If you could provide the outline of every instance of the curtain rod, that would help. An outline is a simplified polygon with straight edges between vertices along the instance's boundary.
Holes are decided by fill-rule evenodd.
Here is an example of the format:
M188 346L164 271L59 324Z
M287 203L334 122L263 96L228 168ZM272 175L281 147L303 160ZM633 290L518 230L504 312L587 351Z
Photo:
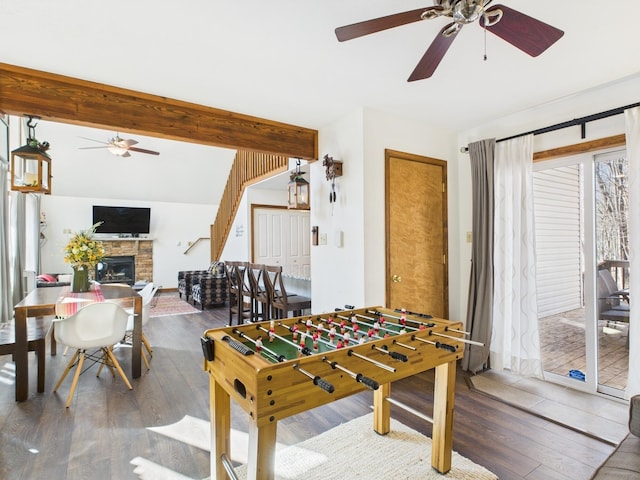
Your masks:
M640 102L639 102L598 113L578 118L549 126L514 135L496 140L496 143L505 141L531 134L536 135L547 133L569 127L580 125L581 127L581 137L582 139L586 138L586 123L624 113L626 109L632 108L640 106ZM461 147L460 151L463 153L468 153L468 147Z

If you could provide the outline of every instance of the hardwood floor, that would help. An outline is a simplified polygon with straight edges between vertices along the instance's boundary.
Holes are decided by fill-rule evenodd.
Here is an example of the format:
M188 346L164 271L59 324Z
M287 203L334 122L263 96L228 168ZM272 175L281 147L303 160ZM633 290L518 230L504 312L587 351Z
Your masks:
M134 389L130 392L118 378L113 379L106 371L97 379L92 370L81 377L71 409L63 407L71 379L66 380L57 394L52 393L53 386L68 360L66 356L47 357L46 392L36 394L35 356L31 354L32 370L29 400L19 403L14 402L10 355L0 358L0 478L8 480L27 479L136 479L130 460L139 456L168 467L189 477L201 479L209 476L209 453L149 431L145 428L175 423L186 415L208 420L209 410L208 378L202 369L202 356L199 338L205 330L224 325L228 317L228 308L217 308L199 314L151 318L144 331L154 347L151 369L140 378L132 381ZM610 445L525 412L470 389L463 372L459 372L457 381L453 449L497 474L501 480L586 480L614 448ZM278 422L278 441L285 444L297 443L344 422L370 412L372 394L365 392ZM392 390L398 400L428 414L432 404L433 372L428 372L394 384ZM394 418L430 436L431 425L393 406ZM232 405L232 427L247 432L247 418L243 411ZM129 371L129 352L123 349L115 351L125 370Z

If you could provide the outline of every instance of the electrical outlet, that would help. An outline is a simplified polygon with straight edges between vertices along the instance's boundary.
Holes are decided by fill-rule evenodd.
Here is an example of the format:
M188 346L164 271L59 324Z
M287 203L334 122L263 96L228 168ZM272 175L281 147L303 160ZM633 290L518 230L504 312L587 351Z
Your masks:
M468 243L472 243L472 232L466 232L466 242Z
M322 245L327 245L327 234L325 233L320 233L319 238L319 244Z

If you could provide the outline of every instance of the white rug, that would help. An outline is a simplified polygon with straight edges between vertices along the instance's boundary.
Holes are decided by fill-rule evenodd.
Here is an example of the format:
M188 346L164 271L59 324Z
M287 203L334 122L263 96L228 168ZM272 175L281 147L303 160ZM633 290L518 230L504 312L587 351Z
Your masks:
M276 480L322 480L353 479L436 480L440 479L465 480L497 480L497 476L454 451L451 471L445 475L438 474L431 466L431 439L392 419L390 434L383 436L376 434L372 428L372 413L339 426L294 446L287 447L279 444L276 448ZM182 420L172 425L148 428L153 431L205 450L209 450L209 422L185 415ZM139 456L130 461L137 467L134 471L142 480L193 480L187 477ZM231 444L232 460L245 463L248 439L245 433L231 430ZM242 465L235 470L241 480L246 480L246 465Z

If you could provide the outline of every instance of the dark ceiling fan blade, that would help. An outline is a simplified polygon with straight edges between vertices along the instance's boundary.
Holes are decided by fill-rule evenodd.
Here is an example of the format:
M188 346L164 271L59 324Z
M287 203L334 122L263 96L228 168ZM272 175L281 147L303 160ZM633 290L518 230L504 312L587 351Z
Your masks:
M422 20L422 13L428 10L443 10L442 6L432 6L404 12L374 19L360 22L336 28L335 31L338 41L344 41L349 40L373 33L416 22Z
M423 56L408 79L408 82L424 79L431 77L437 68L453 41L457 37L457 33L447 36L442 34L454 24L448 24L440 31Z
M125 150L141 153L143 153L155 155L159 155L159 152L145 149L140 148L136 147L129 147Z
M496 5L485 12L488 14L497 9L502 10L503 14L502 18L495 25L486 27L488 31L494 34L531 56L536 57L542 53L551 46L563 36L564 32L548 24L503 5ZM484 16L480 20L480 25L484 27Z

